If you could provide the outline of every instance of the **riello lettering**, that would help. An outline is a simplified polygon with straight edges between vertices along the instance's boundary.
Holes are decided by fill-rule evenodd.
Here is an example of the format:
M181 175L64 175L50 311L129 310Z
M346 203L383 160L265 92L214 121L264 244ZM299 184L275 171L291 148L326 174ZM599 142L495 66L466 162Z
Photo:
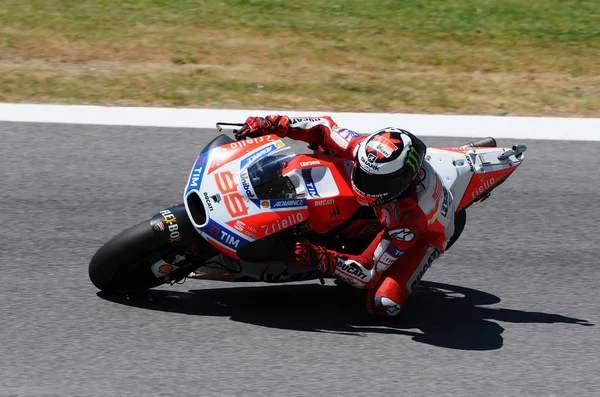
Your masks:
M481 177L482 185L478 186L472 193L472 198L474 199L483 193L496 184L497 180L493 177L492 177L487 180L483 180Z
M271 224L267 225L261 225L262 230L265 235L273 234L281 231L287 228L295 225L303 221L304 217L302 213L295 213L289 215L285 218L278 220Z

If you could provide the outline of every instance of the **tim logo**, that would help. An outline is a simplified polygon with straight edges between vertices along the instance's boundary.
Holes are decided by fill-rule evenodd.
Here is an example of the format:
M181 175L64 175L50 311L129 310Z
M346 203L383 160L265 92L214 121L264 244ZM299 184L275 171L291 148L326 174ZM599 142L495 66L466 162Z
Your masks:
M303 179L304 179L308 194L312 197L321 197L312 178L311 173L311 169L303 169L302 172Z

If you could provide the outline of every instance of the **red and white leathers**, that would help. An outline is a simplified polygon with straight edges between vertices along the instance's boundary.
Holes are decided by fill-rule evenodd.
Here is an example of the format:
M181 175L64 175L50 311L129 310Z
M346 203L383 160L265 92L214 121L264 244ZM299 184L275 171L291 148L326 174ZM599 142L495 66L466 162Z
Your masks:
M349 255L339 253L319 247L320 260L325 260L332 264L330 272L337 278L355 287L369 289L367 308L373 314L392 316L399 314L404 303L433 261L444 252L447 243L454 232L454 208L452 195L428 161L424 160L415 180L409 188L410 192L402 198L385 204L375 206L374 210L380 221L385 227L361 255ZM280 135L318 145L342 157L353 161L360 142L367 138L347 129L341 128L329 117L298 117L287 120L285 116L271 116L276 120Z

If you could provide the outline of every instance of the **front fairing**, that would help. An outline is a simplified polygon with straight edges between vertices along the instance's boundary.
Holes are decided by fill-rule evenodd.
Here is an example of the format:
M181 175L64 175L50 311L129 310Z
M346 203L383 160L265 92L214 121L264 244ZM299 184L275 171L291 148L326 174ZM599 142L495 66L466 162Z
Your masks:
M238 257L236 252L242 247L254 241L279 232L308 220L308 214L306 198L299 195L296 183L283 175L284 166L296 156L289 146L285 145L277 136L270 135L263 137L230 143L199 155L189 177L184 194L184 203L194 226L199 233L218 249L232 257ZM190 211L190 198L195 195L196 202L201 201L206 215L201 222L196 222Z

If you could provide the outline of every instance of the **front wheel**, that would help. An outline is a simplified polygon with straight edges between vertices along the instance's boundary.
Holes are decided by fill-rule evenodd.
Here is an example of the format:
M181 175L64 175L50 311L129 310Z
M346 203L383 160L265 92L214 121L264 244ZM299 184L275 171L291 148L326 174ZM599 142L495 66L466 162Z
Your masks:
M93 284L99 289L105 292L116 293L121 293L139 291L155 287L166 282L168 277L156 277L152 270L152 265L169 255L173 254L174 247L167 243L157 244L156 236L151 226L151 222L148 220L126 230L113 238L98 250L91 260L89 267L89 276Z

